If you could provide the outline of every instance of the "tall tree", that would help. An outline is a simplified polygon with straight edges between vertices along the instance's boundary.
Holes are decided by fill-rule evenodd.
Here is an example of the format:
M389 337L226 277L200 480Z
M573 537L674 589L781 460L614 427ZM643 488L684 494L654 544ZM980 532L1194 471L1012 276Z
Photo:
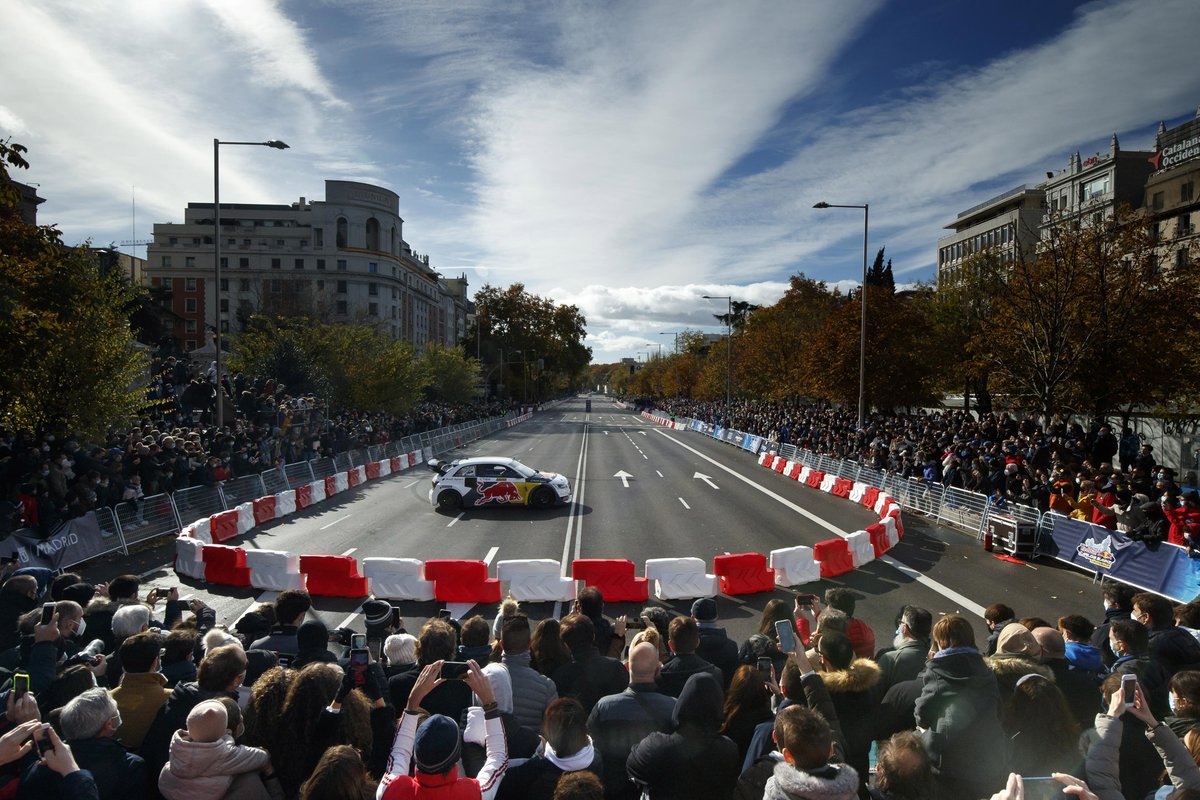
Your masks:
M109 426L125 420L146 405L144 395L149 359L138 347L127 318L142 292L116 270L103 270L90 247L66 247L57 228L25 223L20 212L21 193L9 174L9 168L27 169L24 146L6 141L0 143L0 364L0 393L1 425L10 430L38 434L53 432L99 438Z
M844 299L838 294L831 292L826 284L809 278L800 273L790 278L789 287L779 301L756 312L734 342L738 353L736 379L739 392L755 398L777 400L808 394L810 387L803 365L803 355L809 345L810 338Z
M479 378L479 363L472 357L468 357L462 348L445 348L431 345L420 354L420 361L428 382L424 393L430 400L456 403L464 403L470 401L476 394Z
M891 259L887 259L886 266L884 260L885 248L880 247L872 266L868 269L865 280L867 285L883 288L890 292L895 292L895 286Z

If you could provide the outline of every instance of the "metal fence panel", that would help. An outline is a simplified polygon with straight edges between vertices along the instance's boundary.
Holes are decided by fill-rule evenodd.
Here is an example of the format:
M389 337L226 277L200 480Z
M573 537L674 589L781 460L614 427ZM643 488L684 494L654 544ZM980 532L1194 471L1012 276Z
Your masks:
M290 485L282 469L276 468L261 473L261 478L267 494L277 494L289 489Z
M197 519L208 517L226 510L219 490L215 487L200 486L177 491L173 496L174 504L182 524L185 525Z
M100 528L103 548L96 556L100 556L115 552L120 552L126 555L128 554L127 546L115 514L112 508L97 508L94 513ZM64 570L84 562L78 561L64 563L60 566Z
M140 505L124 502L118 504L114 510L126 546L161 536L172 536L177 534L181 526L171 495L160 494L144 498ZM220 498L215 488L208 488L215 499L215 503L220 511ZM189 522L196 518L210 515L213 511L207 514L195 513L188 517Z
M988 505L984 495L967 491L953 487L946 487L943 494L943 501L937 517L938 521L956 526L979 535L985 522Z
M331 476L337 472L334 459L330 458L319 458L309 462L310 466L316 479L321 479Z
M347 472L353 467L348 453L342 453L334 456L335 471L338 473Z
M288 488L294 488L311 483L315 480L314 474L309 462L298 462L283 466L283 472L288 484Z
M226 510L233 508L242 503L252 501L267 494L260 474L255 474L224 481L220 486Z

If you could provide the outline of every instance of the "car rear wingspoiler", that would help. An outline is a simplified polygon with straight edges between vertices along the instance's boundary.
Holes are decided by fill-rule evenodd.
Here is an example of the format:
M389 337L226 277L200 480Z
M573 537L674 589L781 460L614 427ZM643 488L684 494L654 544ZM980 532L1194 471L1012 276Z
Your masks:
M427 463L428 468L436 472L440 475L444 475L450 468L453 464L436 459L430 459Z

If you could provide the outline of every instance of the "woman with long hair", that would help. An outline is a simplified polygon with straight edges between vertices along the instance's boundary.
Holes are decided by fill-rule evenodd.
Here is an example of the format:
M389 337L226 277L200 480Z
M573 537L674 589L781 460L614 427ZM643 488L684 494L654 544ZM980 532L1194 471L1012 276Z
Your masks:
M550 677L558 668L572 660L570 652L561 638L561 627L558 619L549 617L539 622L532 635L530 648L532 656L531 666L545 676Z
M280 735L280 727L278 723L291 682L297 673L286 668L277 666L264 673L253 684L249 703L244 716L245 731L243 735L243 743L252 746L257 746L272 751Z
M376 789L375 783L369 779L366 767L358 751L347 745L337 745L326 750L309 777L300 788L300 800L371 800L375 797Z
M772 659L775 674L781 674L787 655L778 647L778 636L775 626L776 621L789 620L792 631L797 631L795 614L792 606L783 600L776 598L769 601L763 609L757 631L744 642L739 651L739 661L744 664L756 664L758 658L767 657Z
M1019 679L1003 710L1002 724L1011 741L1011 770L1021 775L1047 775L1053 772L1073 772L1083 759L1078 746L1080 729L1062 693L1052 681L1037 673L1030 673Z
M761 673L756 667L743 665L735 672L723 705L721 733L733 740L738 747L740 764L744 760L757 725L774 719L770 704L772 694L768 686L769 677Z

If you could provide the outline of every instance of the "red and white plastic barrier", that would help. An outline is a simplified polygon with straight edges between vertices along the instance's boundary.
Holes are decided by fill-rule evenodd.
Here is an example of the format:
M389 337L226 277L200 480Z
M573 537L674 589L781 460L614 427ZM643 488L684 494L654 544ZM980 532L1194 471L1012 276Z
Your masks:
M714 558L714 573L719 577L720 591L730 595L749 594L774 590L776 581L774 570L767 566L767 557L759 553L758 552L720 555Z
M576 598L576 580L562 577L561 563L552 559L523 559L519 560L502 560L496 564L496 577L503 584L508 584L508 594L518 601L570 601Z
M572 577L598 589L606 600L616 602L645 602L649 597L647 577L636 577L634 563L626 559L577 559L572 562Z
M287 490L276 494L276 514L277 518L289 515L295 513L297 509L295 490Z
M252 502L244 502L235 507L238 514L237 527L238 534L243 535L253 529L255 525L254 507Z
M439 559L426 561L424 567L424 573L427 580L434 581L434 598L441 602L470 603L480 603L499 602L501 598L500 580L488 577L488 564L481 560Z
M368 580L371 593L374 597L381 598L426 601L434 600L434 583L424 578L424 564L418 559L402 558L368 557L362 560L362 573Z
M677 599L690 599L715 596L719 590L719 580L717 575L707 573L706 565L703 559L693 557L649 559L645 563L645 578L654 582L654 593L659 600Z
M775 585L783 587L789 587L817 581L821 578L820 567L815 560L813 549L807 546L794 546L792 547L772 550L769 559L770 566L774 573Z
M177 573L197 580L204 580L205 574L203 556L204 542L197 538L180 536L176 540L176 553L174 569Z
M282 591L290 589L304 590L306 586L305 575L300 572L299 556L285 551L251 549L245 552L245 562L250 571L250 585L256 589Z

